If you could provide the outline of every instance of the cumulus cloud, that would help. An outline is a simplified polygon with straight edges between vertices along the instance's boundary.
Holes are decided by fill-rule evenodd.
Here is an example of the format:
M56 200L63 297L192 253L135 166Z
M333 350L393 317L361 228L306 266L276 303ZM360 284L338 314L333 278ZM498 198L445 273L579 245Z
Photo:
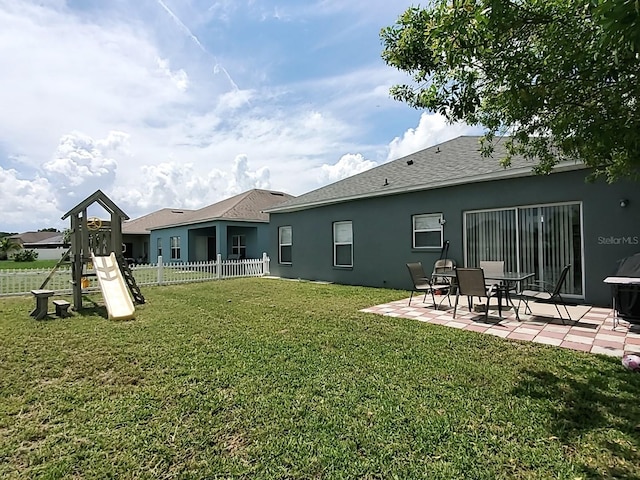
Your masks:
M420 150L457 137L463 135L474 135L478 133L478 129L461 123L450 125L443 115L437 114L433 114L423 113L416 128L410 128L403 133L402 137L396 137L390 142L389 147L388 160L393 160L413 153Z
M15 169L4 169L0 166L0 190L2 194L2 215L0 223L0 230L20 232L48 227L62 228L61 214L57 206L57 201L52 192L52 187L47 179L39 176L33 179L23 179Z
M334 182L362 172L374 167L378 164L373 161L367 160L360 154L344 154L337 163L332 165L324 164L321 167L321 173L320 177L322 182Z
M247 156L242 154L234 159L228 171L212 169L203 174L191 163L181 163L173 160L154 165L145 165L140 168L139 181L124 187L118 187L113 190L114 200L130 215L135 217L160 208L175 207L197 209L253 188L270 189L270 173L268 168L262 167L255 170L250 169Z
M255 171L250 171L248 164L248 157L244 154L240 154L234 158L232 169L232 177L227 190L232 194L237 194L253 188L270 189L270 172L268 168L262 167Z
M168 77L174 84L179 91L183 92L187 90L189 83L188 75L183 69L179 69L175 71L172 71L169 64L169 60L158 58L157 61L158 67L161 73Z
M96 140L80 132L73 132L62 136L52 159L44 163L42 168L48 180L58 186L56 190L61 208L65 208L89 195L98 189L104 189L110 187L115 180L118 163L112 156L119 155L127 155L127 149L128 136L125 132L111 131L105 139Z

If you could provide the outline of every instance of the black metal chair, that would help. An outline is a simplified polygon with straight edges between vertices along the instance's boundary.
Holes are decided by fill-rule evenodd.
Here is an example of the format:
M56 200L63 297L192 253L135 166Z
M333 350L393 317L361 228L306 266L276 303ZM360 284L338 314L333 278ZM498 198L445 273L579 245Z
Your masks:
M410 307L414 292L424 292L424 296L423 303L426 299L427 294L431 294L434 307L437 309L438 305L435 299L435 292L439 290L440 292L448 291L450 285L443 283L435 283L431 277L426 276L421 262L415 262L411 263L407 263L406 265L409 271L413 285L413 288L409 302Z
M560 303L564 308L569 321L572 321L566 304L560 292L566 280L567 275L571 265L564 266L556 283L554 284L547 282L539 281L529 285L529 287L536 286L539 290L524 289L520 294L519 306L521 301L525 301L525 313L532 314L528 301L530 300L548 303L553 303L564 325L565 320L558 305Z
M498 290L498 285L493 285L487 286L485 282L484 273L481 268L457 268L457 291L454 309L453 318L455 318L460 295L466 295L470 313L473 307L473 297L487 298L487 305L485 311L485 319L487 319L491 298L497 298Z

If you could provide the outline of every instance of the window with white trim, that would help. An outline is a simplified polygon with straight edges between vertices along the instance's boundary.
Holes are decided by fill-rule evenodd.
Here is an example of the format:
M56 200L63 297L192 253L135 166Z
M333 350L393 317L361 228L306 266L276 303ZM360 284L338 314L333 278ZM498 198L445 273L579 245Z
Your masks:
M413 248L442 248L443 242L443 215L440 213L432 214L420 214L412 216L413 244Z
M292 226L280 226L279 229L279 263L286 264L292 264Z
M236 258L241 259L246 258L246 235L232 235L232 254L236 256Z
M353 266L353 241L352 222L350 221L333 222L334 265L334 266L343 267L349 267Z
M161 238L157 238L157 256L160 257L162 256L162 240Z
M171 237L170 238L170 243L171 259L180 259L181 252L180 241L180 237L178 236L173 236Z

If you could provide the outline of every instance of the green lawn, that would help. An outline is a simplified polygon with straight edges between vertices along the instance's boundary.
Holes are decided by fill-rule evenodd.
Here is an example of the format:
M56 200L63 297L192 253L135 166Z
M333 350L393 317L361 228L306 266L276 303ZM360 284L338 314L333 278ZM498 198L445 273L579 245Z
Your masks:
M57 264L58 260L38 260L31 262L17 262L10 260L2 260L0 263L0 269L48 269L52 268Z
M404 297L407 292L254 278L142 289L148 303L139 307L136 321L106 321L99 306L67 319L33 320L28 316L33 300L27 297L0 299L0 478L323 478L411 479L640 478L640 375L623 370L619 359L503 339L419 322L358 312L360 308Z

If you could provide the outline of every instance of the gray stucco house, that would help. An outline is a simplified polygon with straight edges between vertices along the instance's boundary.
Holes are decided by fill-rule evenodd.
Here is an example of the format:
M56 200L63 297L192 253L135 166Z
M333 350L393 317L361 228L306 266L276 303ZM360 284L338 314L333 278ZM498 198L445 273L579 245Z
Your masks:
M122 226L124 249L124 255L128 258L145 263L149 262L150 252L150 244L151 230L166 225L170 225L178 223L184 220L187 215L193 212L193 210L174 208L164 208L141 217L124 222Z
M493 158L484 158L479 151L479 137L460 137L396 160L300 196L267 210L271 214L269 246L271 274L286 278L300 278L356 285L408 289L412 287L406 262L421 261L428 273L448 242L448 258L453 258L459 266L478 267L481 260L505 260L506 270L535 272L537 280L554 282L565 264L572 264L564 291L567 297L596 305L611 304L611 290L601 281L614 272L618 260L640 251L640 190L637 183L622 181L611 186L602 181L587 183L585 179L589 172L582 163L559 164L552 175L538 176L532 173L532 163L515 158L510 168L502 168L497 160L501 155L499 143Z
M149 246L149 258L152 263L156 262L161 255L164 262L193 262L215 260L218 253L224 259L261 258L263 253L268 251L269 216L263 211L295 197L281 192L257 189L253 189L195 211L182 211L173 223L150 227Z

